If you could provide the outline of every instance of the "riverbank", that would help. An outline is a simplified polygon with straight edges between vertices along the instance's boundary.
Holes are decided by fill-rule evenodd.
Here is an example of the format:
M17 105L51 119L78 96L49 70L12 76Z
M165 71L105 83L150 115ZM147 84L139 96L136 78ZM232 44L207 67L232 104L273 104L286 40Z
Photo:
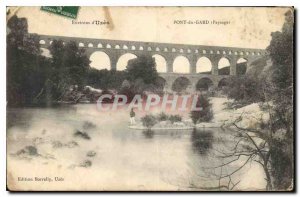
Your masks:
M227 98L210 97L210 101L212 105L212 109L214 116L211 122L206 122L200 123L195 126L198 128L214 128L218 127L227 128L235 128L234 123L240 127L245 128L250 128L254 129L258 127L261 122L267 122L269 119L269 115L266 111L262 110L263 103L253 103L236 109L228 107L235 101Z
M266 111L262 110L264 103L253 103L242 107L236 108L232 107L235 101L224 97L209 97L211 105L212 103L213 119L209 122L202 122L194 125L190 117L183 118L181 121L172 123L164 121L159 122L152 127L151 126L151 130L190 130L194 128L235 128L234 123L238 126L244 128L248 128L255 129L259 127L262 122L267 122L269 119L269 115ZM130 125L129 128L139 130L147 130L147 127L143 126L142 122L138 121L135 125Z

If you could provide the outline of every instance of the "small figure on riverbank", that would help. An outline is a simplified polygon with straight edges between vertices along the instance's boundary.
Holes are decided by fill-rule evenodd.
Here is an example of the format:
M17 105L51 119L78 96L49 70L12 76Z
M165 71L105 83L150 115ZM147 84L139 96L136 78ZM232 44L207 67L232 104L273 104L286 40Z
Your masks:
M133 125L135 124L135 112L133 111L133 107L130 112L130 124Z

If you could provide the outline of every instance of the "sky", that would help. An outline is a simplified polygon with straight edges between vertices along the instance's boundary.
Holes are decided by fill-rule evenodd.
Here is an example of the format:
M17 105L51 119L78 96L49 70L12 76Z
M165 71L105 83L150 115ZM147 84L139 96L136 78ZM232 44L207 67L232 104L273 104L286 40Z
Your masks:
M277 7L270 7L266 8L260 7L162 7L80 7L78 17L74 21L78 22L109 21L110 25L98 25L90 24L88 25L72 24L72 19L55 15L40 10L40 7L20 7L16 13L20 17L27 17L29 26L29 32L41 34L78 37L108 39L172 43L204 45L249 48L259 48L264 49L269 45L271 38L271 32L280 31L284 21L284 14L289 8ZM105 59L105 54L98 54L91 57L91 66L98 68L110 67L110 62ZM176 24L178 20L203 21L201 20L229 22L227 25L205 24ZM179 58L178 66L174 65L174 71L183 72L188 72L188 62L183 58ZM123 58L122 62L117 64L117 68L121 69L125 67L128 59L135 57L130 55ZM209 62L201 59L202 63L198 70L204 70L209 68ZM156 57L157 62L160 70L164 70L164 62L160 57ZM222 66L227 64L223 61Z

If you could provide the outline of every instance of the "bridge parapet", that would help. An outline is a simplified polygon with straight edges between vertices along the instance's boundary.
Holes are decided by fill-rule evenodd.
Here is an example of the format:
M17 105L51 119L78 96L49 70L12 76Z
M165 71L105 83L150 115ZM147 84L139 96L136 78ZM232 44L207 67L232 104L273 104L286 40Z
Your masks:
M64 42L75 41L79 47L84 48L87 55L89 57L95 52L100 51L106 53L110 59L111 69L117 69L116 65L120 57L125 54L131 53L137 56L146 54L151 56L156 55L160 55L165 59L167 66L167 73L173 73L173 64L177 56L182 56L188 59L190 64L190 73L197 73L197 63L200 58L205 57L211 61L212 67L212 75L218 75L218 64L221 58L225 58L229 60L230 64L230 75L236 75L236 66L238 59L243 58L247 60L250 63L266 54L265 49L240 48L234 47L212 46L201 45L179 44L165 43L149 42L129 41L89 38L69 37L45 35L39 35L41 47L48 48L53 40L61 40Z

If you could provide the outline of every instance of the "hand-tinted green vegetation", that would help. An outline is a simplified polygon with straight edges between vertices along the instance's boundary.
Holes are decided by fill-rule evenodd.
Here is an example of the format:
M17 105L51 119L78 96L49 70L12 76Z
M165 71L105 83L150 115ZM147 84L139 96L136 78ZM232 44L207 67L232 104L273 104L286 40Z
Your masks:
M150 129L157 123L163 121L168 121L172 124L176 122L180 122L182 121L182 117L179 115L178 114L174 115L168 115L163 112L161 112L161 113L155 116L153 115L152 114L143 116L141 119L142 124L149 129Z
M265 110L269 113L270 119L268 122L262 122L259 129L246 129L237 127L242 136L249 140L248 142L254 146L252 156L255 155L258 157L257 161L261 164L265 172L267 184L267 190L284 190L293 189L294 157L293 142L294 138L293 115L293 95L294 91L293 80L293 31L294 19L293 12L286 12L286 19L281 32L276 32L272 33L272 39L267 49L270 55L254 62L245 76L230 78L227 92L229 97L235 99L235 101L243 103L266 102L267 106ZM257 145L250 135L250 132L265 142Z
M84 49L79 48L75 42L64 43L60 40L54 40L49 48L51 57L47 57L43 56L40 47L38 35L28 34L28 25L26 19L14 16L8 21L7 48L7 94L8 106L49 105L66 99L66 95L72 95L72 98L67 98L68 101L74 97L72 102L76 103L81 97L82 91L86 85L101 89L105 91L111 89L129 94L129 99L133 95L137 93L143 94L143 92L149 90L154 92L158 92L162 91L161 84L158 83L159 79L157 74L155 60L150 56L141 56L128 62L126 71L104 70L97 70L90 67L90 61L86 55ZM76 92L70 93L70 87L75 86Z

